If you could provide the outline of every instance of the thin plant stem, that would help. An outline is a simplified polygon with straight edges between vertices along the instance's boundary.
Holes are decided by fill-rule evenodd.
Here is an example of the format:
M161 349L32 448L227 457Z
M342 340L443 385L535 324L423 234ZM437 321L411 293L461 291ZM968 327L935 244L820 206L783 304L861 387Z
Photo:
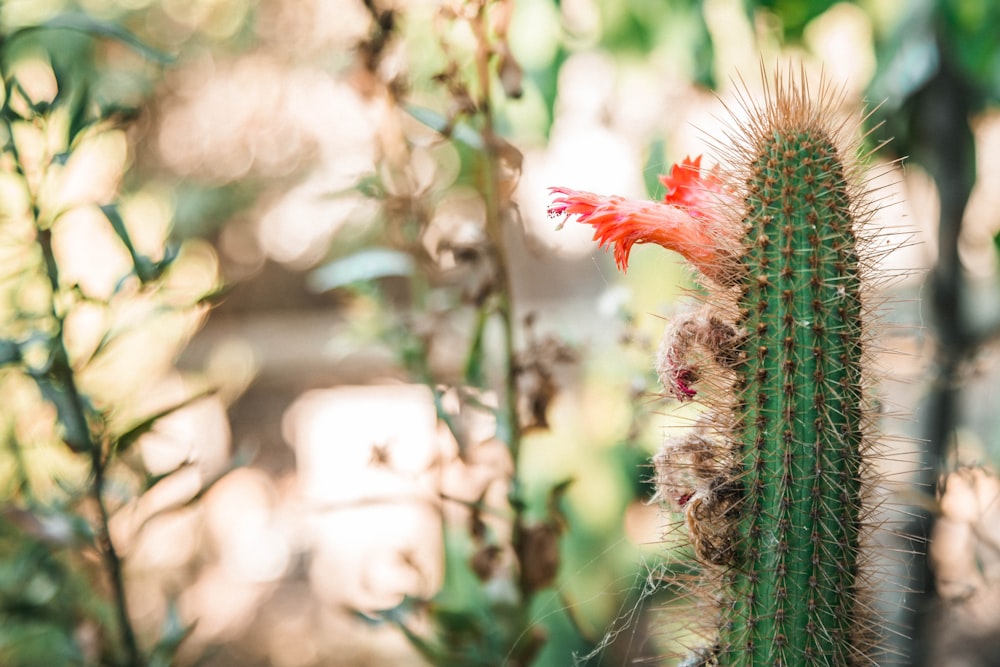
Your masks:
M479 2L472 26L477 39L475 58L480 97L478 108L484 145L480 168L480 188L485 202L486 230L495 260L495 308L501 324L504 349L503 373L505 409L500 412L506 424L507 445L513 469L509 497L514 514L512 542L517 554L523 530L523 504L519 480L519 457L521 446L521 430L517 409L518 399L514 318L510 275L503 226L503 208L499 199L501 189L497 165L499 155L493 117L491 89L490 54L486 2ZM526 592L522 585L522 593Z
M25 175L25 184L28 191L36 234L36 241L41 251L52 294L49 304L49 315L55 323L55 331L52 341L50 373L56 377L67 397L66 408L72 412L64 418L83 427L80 432L85 441L74 443L76 449L90 453L90 494L98 510L97 543L101 558L113 592L118 620L121 643L125 654L127 667L142 667L143 661L128 610L122 560L111 540L109 527L110 515L104 497L105 474L108 461L104 455L104 447L95 440L88 424L86 407L77 386L74 373L65 344L64 331L65 318L56 305L56 297L60 290L58 264L51 244L51 231L40 224L40 206ZM15 151L15 160L20 161Z
M520 427L517 412L517 389L515 339L511 283L503 228L502 207L499 198L500 187L496 162L499 157L495 132L492 107L489 41L485 1L479 5L474 21L474 30L477 37L476 57L476 69L480 92L479 112L482 124L481 131L484 143L483 158L480 162L480 184L486 211L486 230L496 262L496 312L501 322L504 345L504 373L506 410L504 415L508 432L508 446L515 469L515 481L521 441Z
M105 463L102 459L101 447L93 447L91 457L92 477L91 494L99 512L98 542L105 568L111 582L120 629L122 643L126 653L128 667L142 667L143 662L129 614L127 600L122 560L114 546L109 530L110 515L104 499Z

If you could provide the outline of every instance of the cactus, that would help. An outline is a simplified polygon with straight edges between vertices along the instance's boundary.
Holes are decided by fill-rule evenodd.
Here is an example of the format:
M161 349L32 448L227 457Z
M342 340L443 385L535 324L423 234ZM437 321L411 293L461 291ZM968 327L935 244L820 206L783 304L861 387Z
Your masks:
M736 123L725 150L727 167L704 171L698 159L685 161L662 179L668 190L663 202L636 203L558 188L550 215L572 215L595 228L595 240L614 246L619 266L624 269L633 243L653 242L683 254L700 273L707 288L703 306L669 324L657 364L666 391L681 401L698 398L709 408L693 430L667 440L655 461L661 496L684 514L691 545L703 566L702 597L709 602L708 641L682 664L764 666L854 665L870 663L871 641L862 584L869 419L866 409L863 280L866 271L863 229L870 212L852 155L849 125L835 120L837 94L823 82L812 100L804 81L778 75L757 107L742 98L751 120Z
M733 596L722 612L719 661L731 665L849 665L859 657L858 565L862 506L861 464L865 440L862 381L863 335L861 278L850 184L824 113L780 89L774 112L752 141L746 189L743 273L736 287L737 326L748 332L732 407L732 433L743 496L736 520L736 565L730 575Z

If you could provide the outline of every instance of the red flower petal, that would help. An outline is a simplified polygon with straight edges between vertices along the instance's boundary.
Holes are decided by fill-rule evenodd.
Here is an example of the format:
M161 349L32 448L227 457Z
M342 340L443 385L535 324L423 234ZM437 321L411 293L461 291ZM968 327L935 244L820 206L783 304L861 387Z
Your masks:
M561 196L555 199L548 210L551 216L577 216L579 222L592 225L595 229L594 238L602 248L614 245L616 265L624 272L627 268L630 250L635 243L654 243L679 253L704 273L711 276L720 259L716 241L704 223L680 207L656 202L637 202L618 197L604 197L591 193L553 187L552 192Z
M549 189L556 197L547 209L551 217L576 216L579 222L595 227L594 238L602 248L613 246L617 266L624 272L627 268L631 247L637 243L654 243L679 253L706 275L712 277L717 275L729 248L710 212L711 200L724 191L717 167L702 176L699 156L673 167L669 176L662 176L661 180L668 190L663 202L635 201L616 196L603 196L592 193L557 187Z
M692 160L688 155L680 164L673 165L669 175L660 175L659 180L666 187L667 191L663 202L687 208L693 216L703 216L707 214L708 207L722 190L722 184L718 164L703 176L700 165L702 156L700 155Z

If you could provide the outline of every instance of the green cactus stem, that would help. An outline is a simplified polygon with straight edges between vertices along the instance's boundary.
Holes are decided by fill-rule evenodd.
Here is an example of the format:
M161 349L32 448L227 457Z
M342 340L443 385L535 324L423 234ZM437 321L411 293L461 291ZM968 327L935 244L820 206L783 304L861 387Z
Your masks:
M826 114L790 89L779 89L774 104L762 117L769 122L752 127L753 156L745 187L743 274L737 286L737 326L747 332L737 376L731 426L742 496L735 518L735 551L730 572L731 600L721 608L719 664L751 666L848 665L863 662L858 582L862 505L862 454L865 444L862 376L863 344L861 271L855 234L857 206Z
M550 215L572 215L595 228L595 240L614 247L618 266L625 270L631 245L651 241L681 254L698 270L707 289L703 306L669 324L657 365L666 393L680 400L700 400L709 408L693 430L667 440L655 460L660 495L684 516L693 551L705 571L699 593L711 610L705 643L681 664L744 667L808 667L871 664L871 635L861 547L865 530L869 412L865 395L865 237L859 235L870 215L853 157L849 123L837 120L838 95L822 82L812 99L804 81L778 75L758 107L744 94L742 118L721 145L728 167L702 171L699 158L684 161L661 179L668 191L662 202L634 202L556 187Z

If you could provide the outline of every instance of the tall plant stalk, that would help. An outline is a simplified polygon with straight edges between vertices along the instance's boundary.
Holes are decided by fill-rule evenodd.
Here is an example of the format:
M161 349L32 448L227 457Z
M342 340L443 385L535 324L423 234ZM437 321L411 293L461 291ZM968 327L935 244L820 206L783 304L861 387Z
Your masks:
M550 338L536 339L530 317L523 320L516 306L509 251L509 229L518 216L511 196L521 167L522 154L499 133L497 120L505 99L520 97L521 71L506 40L515 4L509 0L475 0L442 4L434 14L434 31L445 62L433 78L444 98L446 113L406 105L406 96L390 85L385 87L399 114L412 116L454 144L461 158L461 183L475 191L476 207L466 220L462 235L438 237L429 253L425 233L434 238L434 215L441 194L415 187L407 195L407 207L428 213L405 220L393 212L386 216L389 223L408 230L400 236L418 241L405 248L422 270L410 279L415 287L409 317L420 321L433 307L424 288L437 284L435 298L450 300L449 316L463 314L468 327L466 345L455 351L465 360L457 374L443 374L429 362L436 341L429 335L413 341L404 360L412 374L433 388L438 416L459 442L459 458L466 459L477 445L463 430L464 415L487 412L496 420L492 441L505 447L508 461L471 501L443 495L441 500L466 506L470 521L456 530L451 522L445 523L445 583L426 604L434 635L426 638L411 629L396 609L381 612L382 617L398 624L425 658L437 665L503 665L529 667L545 645L545 631L534 615L539 593L553 584L560 568L559 540L566 526L557 506L567 483L556 483L548 494L549 504L540 518L523 487L522 460L526 432L547 427L546 410L556 392L551 366L574 359L567 347ZM449 261L467 271L468 281L458 285L445 267ZM393 24L383 20L375 2L368 2L374 25ZM506 502L496 503L488 498L491 487L506 490ZM457 399L457 408L446 406L445 393ZM375 52L374 38L361 52ZM469 41L454 41L454 34L468 35ZM405 154L394 141L397 156ZM393 134L405 143L404 133Z
M45 397L55 405L62 428L62 439L71 450L86 457L89 462L89 494L96 509L95 541L112 594L118 626L119 643L125 666L138 667L144 664L128 609L122 561L110 537L110 515L105 498L105 475L110 456L107 450L108 444L95 436L91 423L102 419L89 405L78 386L76 371L71 363L65 340L66 311L58 302L65 289L60 280L59 265L52 246L52 226L55 222L44 209L36 194L39 188L32 176L34 169L23 162L16 141L11 141L7 147L26 193L35 234L35 239L50 292L45 317L49 319L50 334L46 342L46 362L42 367L26 369ZM9 118L4 116L3 122L7 135L13 137L15 133ZM45 128L48 119L41 115L33 120ZM47 166L55 160L47 155L40 163Z

